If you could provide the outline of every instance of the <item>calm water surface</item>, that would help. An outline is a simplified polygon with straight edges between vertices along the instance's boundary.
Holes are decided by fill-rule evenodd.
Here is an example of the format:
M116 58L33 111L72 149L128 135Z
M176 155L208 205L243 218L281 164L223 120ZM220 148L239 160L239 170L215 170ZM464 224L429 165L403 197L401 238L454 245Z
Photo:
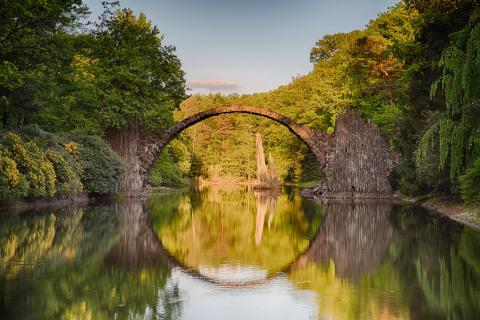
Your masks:
M0 212L0 319L295 319L480 319L480 232L449 221L436 214L411 205L398 205L387 201L333 202L318 204L304 199L296 191L258 192L242 188L212 188L199 191L149 196L148 201L78 208L51 209L40 212Z

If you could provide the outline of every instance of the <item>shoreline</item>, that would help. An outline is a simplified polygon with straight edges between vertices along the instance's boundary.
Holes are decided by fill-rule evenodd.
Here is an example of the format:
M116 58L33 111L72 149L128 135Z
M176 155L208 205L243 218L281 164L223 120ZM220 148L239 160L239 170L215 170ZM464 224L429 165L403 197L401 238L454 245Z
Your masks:
M474 228L480 231L480 208L468 208L460 201L452 198L420 197L408 197L396 191L392 196L392 200L415 204L434 211L443 216L460 223ZM0 203L0 214L8 210L22 210L29 209L36 210L44 208L55 208L73 206L85 206L97 203L115 201L115 195L97 196L82 193L73 197L67 198L36 199L30 200L21 200L13 202L6 202ZM163 194L177 192L186 188L162 187L154 187L146 190L140 197L142 198L154 193L161 193ZM301 195L307 199L314 200L309 194L302 192L310 188L302 188ZM245 183L227 183L228 185L249 185ZM215 183L208 185L219 185Z
M452 220L474 228L480 231L480 208L467 208L461 201L449 198L421 197L408 197L399 193L394 193L394 198L405 202L412 203L437 212L442 215Z
M31 199L27 199L10 202L4 202L0 203L0 214L1 214L9 210L27 210L25 209L38 210L48 208L60 208L74 206L87 206L93 204L107 202L111 202L115 200L115 195L96 196L83 193L81 193L72 197L62 198L49 198Z

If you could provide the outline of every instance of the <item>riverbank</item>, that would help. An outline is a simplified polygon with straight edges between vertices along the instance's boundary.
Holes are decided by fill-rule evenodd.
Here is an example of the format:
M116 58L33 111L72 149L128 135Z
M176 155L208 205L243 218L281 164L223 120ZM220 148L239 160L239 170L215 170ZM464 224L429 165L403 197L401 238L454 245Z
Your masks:
M81 193L71 197L59 198L49 198L27 199L20 200L16 201L12 201L0 202L0 211L12 210L16 210L31 209L33 210L45 208L55 208L75 206L86 206L92 204L108 202L114 201L117 197L116 195L96 196L89 195L88 193Z
M477 229L480 229L480 208L467 208L460 200L444 197L408 197L398 193L396 193L395 198L408 202L423 206L423 207L434 210L447 217L463 224L471 226Z

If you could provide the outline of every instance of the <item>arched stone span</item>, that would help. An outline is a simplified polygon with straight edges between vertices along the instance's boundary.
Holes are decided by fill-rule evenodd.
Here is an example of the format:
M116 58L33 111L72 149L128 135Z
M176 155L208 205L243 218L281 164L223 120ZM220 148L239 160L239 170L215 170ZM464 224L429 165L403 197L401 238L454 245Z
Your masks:
M229 106L220 107L203 111L190 116L178 122L159 136L153 137L145 150L139 154L142 164L140 173L143 175L148 175L148 172L156 158L166 145L183 131L191 126L204 120L218 115L234 113L241 113L261 116L277 122L285 126L305 143L314 154L319 165L323 167L327 151L330 147L329 142L329 134L316 131L304 126L299 125L290 118L276 112L264 108L252 106L243 106L233 105Z
M114 150L118 152L124 160L126 173L120 184L120 190L127 196L135 196L145 188L149 171L155 160L166 145L185 129L201 121L221 114L238 113L252 114L268 118L285 126L305 143L313 153L319 165L325 174L324 182L311 190L309 193L328 197L353 198L376 198L389 197L391 193L388 177L396 162L398 157L390 153L385 141L376 125L363 119L359 112L351 111L338 116L334 134L317 131L305 126L300 125L291 119L283 115L261 107L232 105L206 110L190 116L180 121L160 134L145 134L137 127L131 128L122 134L107 135L107 139ZM126 145L124 140L128 134L130 142Z

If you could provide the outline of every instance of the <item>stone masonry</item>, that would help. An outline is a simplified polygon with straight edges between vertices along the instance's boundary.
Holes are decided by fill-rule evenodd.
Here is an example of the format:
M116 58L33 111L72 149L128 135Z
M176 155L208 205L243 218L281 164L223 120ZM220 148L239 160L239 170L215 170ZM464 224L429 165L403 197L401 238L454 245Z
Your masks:
M235 113L246 113L265 117L284 125L307 145L314 155L319 165L325 174L325 178L322 184L311 189L307 193L330 198L383 198L391 196L391 187L387 179L399 158L389 152L386 142L376 125L369 121L364 121L359 112L351 111L337 117L335 133L331 134L314 130L296 123L288 117L261 107L232 105L203 111L188 117L177 123L160 134L148 134L142 133L138 143L136 156L137 162L132 165L138 175L138 179L129 178L129 181L135 181L130 188L127 181L120 186L125 194L130 195L141 192L146 185L148 173L153 163L165 146L181 132L191 126L208 118L222 114ZM136 183L140 179L142 183Z

